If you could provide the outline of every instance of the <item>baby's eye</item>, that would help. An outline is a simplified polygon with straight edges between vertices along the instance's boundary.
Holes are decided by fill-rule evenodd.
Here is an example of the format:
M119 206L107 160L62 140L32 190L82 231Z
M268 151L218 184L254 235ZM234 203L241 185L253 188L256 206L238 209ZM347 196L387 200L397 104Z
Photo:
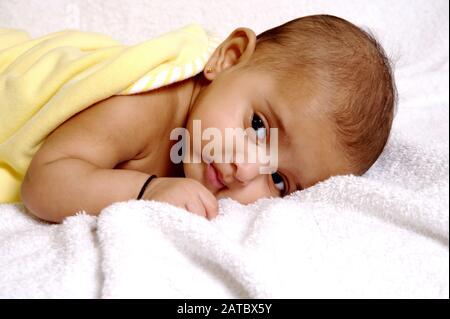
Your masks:
M276 188L281 191L282 196L284 196L286 191L286 189L285 184L281 175L276 172L275 172L271 174L272 180Z
M259 140L263 140L266 136L266 128L264 123L262 119L256 114L254 114L252 118L252 127L256 132L257 137Z

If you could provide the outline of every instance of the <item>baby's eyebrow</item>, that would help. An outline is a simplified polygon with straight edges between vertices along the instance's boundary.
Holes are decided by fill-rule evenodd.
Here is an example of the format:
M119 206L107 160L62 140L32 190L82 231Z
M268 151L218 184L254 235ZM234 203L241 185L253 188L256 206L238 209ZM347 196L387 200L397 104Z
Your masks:
M270 114L274 120L277 128L279 128L283 134L284 141L286 145L289 145L290 141L290 136L287 131L283 122L283 121L280 116L275 110L275 109L271 103L269 102L267 98L265 100ZM292 192L299 190L303 190L304 188L300 182L295 181L295 178L294 181L295 188Z
M290 140L290 137L287 131L286 130L284 123L280 115L276 112L274 106L273 108L273 103L272 105L266 97L265 100L267 107L271 116L274 120L277 128L279 128L283 134L283 136L286 140L286 144L288 144Z

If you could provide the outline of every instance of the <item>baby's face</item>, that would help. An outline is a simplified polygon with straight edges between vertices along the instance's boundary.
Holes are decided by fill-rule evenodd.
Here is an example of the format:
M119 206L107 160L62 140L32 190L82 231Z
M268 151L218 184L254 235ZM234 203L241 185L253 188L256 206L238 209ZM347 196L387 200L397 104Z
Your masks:
M222 140L220 152L232 154L232 162L218 162L215 150L209 159L214 159L211 165L204 161L200 163L184 163L185 176L197 180L207 187L218 198L229 197L244 204L253 202L262 197L282 196L310 186L333 175L350 173L348 164L339 149L329 121L323 114L325 112L315 105L315 97L309 90L296 88L289 83L279 83L266 71L238 68L231 68L221 73L200 92L193 106L187 122L187 128L192 139L194 133L192 120L200 120L202 133L207 128L217 128ZM247 139L247 143L257 143L264 133L267 135L267 145L270 141L269 128L278 128L278 162L275 174L261 174L262 163L259 159L252 163L248 160L243 162L237 161L237 152L242 152L233 147L225 144L225 128L234 128L262 130L256 135ZM211 141L207 139L201 142L201 151Z

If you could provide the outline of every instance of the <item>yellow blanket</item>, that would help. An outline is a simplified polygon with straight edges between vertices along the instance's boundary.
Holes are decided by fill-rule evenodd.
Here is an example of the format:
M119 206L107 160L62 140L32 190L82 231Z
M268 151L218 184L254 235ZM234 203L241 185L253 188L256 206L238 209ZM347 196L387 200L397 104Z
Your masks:
M168 84L183 80L201 72L212 52L219 42L217 38L211 36L199 25L193 24L133 46L125 46L107 36L96 33L69 30L52 34L35 39L31 39L28 34L20 30L0 29L0 203L20 201L20 186L32 158L48 134L73 115L98 102L114 95L130 94L148 91Z

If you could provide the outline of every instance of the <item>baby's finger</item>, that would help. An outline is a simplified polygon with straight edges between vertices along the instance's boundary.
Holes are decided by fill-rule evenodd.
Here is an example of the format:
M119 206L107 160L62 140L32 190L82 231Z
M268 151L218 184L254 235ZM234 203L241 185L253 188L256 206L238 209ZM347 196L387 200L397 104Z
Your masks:
M206 217L210 220L216 217L218 213L218 204L217 200L213 194L207 190L199 193L199 196L202 201L204 208L205 206L206 213Z
M194 199L185 204L185 209L192 213L203 217L207 217L205 208L203 205L203 204L199 198L192 198Z

